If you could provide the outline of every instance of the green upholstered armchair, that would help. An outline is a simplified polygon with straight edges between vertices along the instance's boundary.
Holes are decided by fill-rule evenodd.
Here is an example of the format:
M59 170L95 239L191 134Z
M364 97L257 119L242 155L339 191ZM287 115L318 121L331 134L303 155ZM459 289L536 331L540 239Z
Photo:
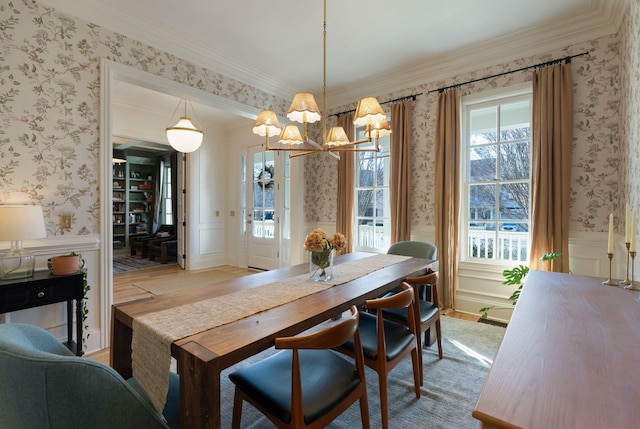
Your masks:
M21 324L0 324L0 426L5 429L76 428L108 429L143 428L178 428L179 384L178 376L173 373L170 379L170 389L163 414L166 420L156 412L133 379L125 380L113 369L97 361L75 356L48 332L36 326Z

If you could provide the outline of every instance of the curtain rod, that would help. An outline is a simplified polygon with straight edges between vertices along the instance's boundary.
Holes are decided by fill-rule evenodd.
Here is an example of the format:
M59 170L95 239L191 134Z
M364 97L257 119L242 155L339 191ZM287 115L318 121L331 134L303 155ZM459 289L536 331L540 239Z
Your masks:
M526 70L534 68L544 67L555 64L563 62L570 63L572 58L584 56L589 54L588 52L584 52L579 54L573 55L558 59L552 60L534 65L521 68L493 75L475 79L461 83L456 84L432 90L427 92L428 95L434 92L443 92L449 89L458 87L472 83L493 78Z
M424 93L417 93L419 94L415 94L398 98L378 103L381 105L407 100L410 99L413 101L419 96L423 94ZM353 110L349 110L329 115L329 117L334 116L340 116L346 114L355 112L355 109L351 109Z

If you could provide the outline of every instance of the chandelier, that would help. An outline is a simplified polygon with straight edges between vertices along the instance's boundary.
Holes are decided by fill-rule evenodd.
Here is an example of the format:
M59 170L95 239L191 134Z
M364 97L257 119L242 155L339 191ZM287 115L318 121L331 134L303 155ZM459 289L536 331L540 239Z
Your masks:
M353 121L354 126L365 126L364 139L351 141L342 127L333 127L327 132L327 119L319 109L313 95L306 93L296 93L287 113L287 119L303 124L303 131L302 135L297 125L287 125L281 128L276 115L273 111L265 110L260 112L252 128L252 133L265 137L266 145L266 150L294 152L289 157L299 156L319 152L379 152L378 141L380 137L391 134L391 130L386 118L386 114L375 97L365 97L358 102ZM324 0L323 47L323 111L326 115L326 34L327 8ZM317 143L309 138L307 129L309 124L322 120L322 143ZM271 147L268 138L279 134L279 146ZM373 147L369 146L365 148L357 145L374 142Z
M184 101L184 116L180 117L179 121L172 127L166 127L166 133L167 139L171 146L177 151L185 153L189 153L198 149L202 143L204 132L200 129L196 128L187 115L187 100L180 100L170 119L171 120L174 116L181 103ZM191 104L191 109L195 116L195 111Z

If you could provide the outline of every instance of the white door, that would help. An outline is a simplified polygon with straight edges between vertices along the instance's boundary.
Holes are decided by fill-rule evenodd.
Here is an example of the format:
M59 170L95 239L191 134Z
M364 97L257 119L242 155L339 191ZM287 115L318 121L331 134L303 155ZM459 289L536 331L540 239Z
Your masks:
M267 270L279 268L280 221L279 208L280 201L277 177L281 177L282 173L277 171L275 155L273 151L265 152L262 146L256 146L248 149L246 176L246 212L245 216L247 239L247 255L249 267Z

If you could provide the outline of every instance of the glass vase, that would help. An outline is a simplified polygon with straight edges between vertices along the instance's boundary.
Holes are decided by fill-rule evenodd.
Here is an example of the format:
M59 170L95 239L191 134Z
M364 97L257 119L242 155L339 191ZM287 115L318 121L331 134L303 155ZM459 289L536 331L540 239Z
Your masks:
M314 281L327 281L332 278L332 270L333 266L334 250L328 248L320 252L311 252L310 263L310 279Z

